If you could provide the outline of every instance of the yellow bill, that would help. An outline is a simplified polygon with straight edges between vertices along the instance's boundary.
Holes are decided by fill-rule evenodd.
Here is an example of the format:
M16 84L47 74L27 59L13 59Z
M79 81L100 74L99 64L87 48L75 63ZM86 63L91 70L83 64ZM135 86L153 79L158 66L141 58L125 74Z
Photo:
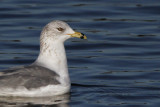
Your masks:
M84 34L79 32L76 32L72 34L68 34L72 36L70 37L75 37L83 39L87 39L87 38Z

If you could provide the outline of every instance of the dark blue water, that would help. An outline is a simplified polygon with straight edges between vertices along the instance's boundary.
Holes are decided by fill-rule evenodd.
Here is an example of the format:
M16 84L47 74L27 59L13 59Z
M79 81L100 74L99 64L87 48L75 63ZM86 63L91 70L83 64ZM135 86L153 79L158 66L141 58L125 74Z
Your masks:
M78 31L82 32L87 35L88 40L70 39L65 43L68 60L70 74L72 85L70 97L68 102L60 102L56 104L52 104L45 107L59 106L68 107L134 107L157 107L160 103L160 5L159 0L84 0L71 0L67 1L63 0L11 0L0 0L0 69L4 69L9 67L23 65L32 63L37 58L39 51L39 36L42 28L49 22L56 19L65 21L71 25L71 27ZM44 107L46 106L44 99L38 103L20 103L26 107ZM2 102L0 105L11 105L17 107L20 105L19 103L12 103L12 100L8 100L7 103ZM29 99L33 101L35 99Z

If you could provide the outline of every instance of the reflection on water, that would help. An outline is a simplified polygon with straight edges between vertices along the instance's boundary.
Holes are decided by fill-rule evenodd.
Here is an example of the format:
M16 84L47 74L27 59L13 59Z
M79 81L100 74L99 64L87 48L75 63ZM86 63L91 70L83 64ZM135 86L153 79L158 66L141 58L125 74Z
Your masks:
M26 107L33 105L57 105L58 103L58 107L69 107L67 103L69 102L70 98L70 94L66 94L64 95L59 96L45 97L38 97L34 98L30 97L32 98L26 97L0 97L0 103L1 107L3 106L4 107L24 107L28 106Z

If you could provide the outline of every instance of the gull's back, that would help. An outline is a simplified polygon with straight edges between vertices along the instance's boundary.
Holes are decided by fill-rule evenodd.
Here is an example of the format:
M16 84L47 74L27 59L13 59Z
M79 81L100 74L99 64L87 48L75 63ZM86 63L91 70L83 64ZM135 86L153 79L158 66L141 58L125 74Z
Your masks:
M13 88L15 89L19 87L23 87L27 89L32 89L41 87L49 85L55 85L60 84L58 80L56 79L60 76L54 72L44 67L36 65L28 65L30 66L25 66L14 68L13 68L6 70L1 71L0 76L0 89L3 88Z

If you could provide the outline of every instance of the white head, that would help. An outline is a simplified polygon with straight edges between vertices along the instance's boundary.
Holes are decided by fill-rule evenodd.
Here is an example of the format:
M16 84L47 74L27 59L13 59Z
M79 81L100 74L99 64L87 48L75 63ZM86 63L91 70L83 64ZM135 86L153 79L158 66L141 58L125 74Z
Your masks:
M51 47L60 46L57 44L63 44L65 40L66 40L72 37L77 37L83 39L87 39L87 38L84 34L77 32L76 32L66 23L62 21L56 20L54 21L53 21L47 24L43 29L41 33L40 42L40 51L44 53L46 51L52 50L53 48Z
M60 41L63 42L68 39L72 37L77 37L83 39L87 39L86 36L81 33L77 32L76 32L66 23L62 21L56 20L54 21L53 21L49 23L44 27L42 32L41 35L41 41L43 38L43 41L45 37L46 38L53 40L54 43L54 40L58 40L60 43Z

